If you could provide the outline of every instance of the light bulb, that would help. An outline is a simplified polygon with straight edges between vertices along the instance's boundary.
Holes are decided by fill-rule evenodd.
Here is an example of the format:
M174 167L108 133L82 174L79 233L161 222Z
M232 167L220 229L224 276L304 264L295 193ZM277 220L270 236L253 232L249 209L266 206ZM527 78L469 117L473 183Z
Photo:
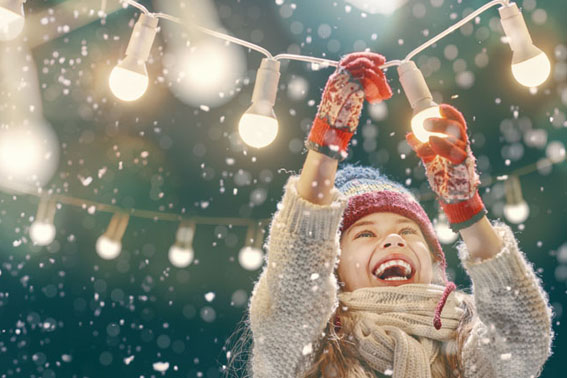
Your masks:
M146 64L136 65L137 70L133 70L127 67L129 66L123 64L125 62L123 61L113 69L109 78L109 85L112 92L118 99L125 101L134 101L140 98L145 92L148 86L149 81L145 65Z
M235 87L246 73L246 57L240 45L226 43L215 38L208 38L201 40L191 40L191 45L187 46L181 39L175 40L169 38L166 43L167 48L162 63L164 67L165 75L171 84L169 88L178 99L191 106L198 107L205 105L211 108L217 107L228 102L240 92ZM177 33L176 29L170 32Z
M57 169L59 154L59 148L57 138L51 126L44 119L35 119L31 124L26 122L13 124L5 128L0 128L0 175L1 179L0 186L8 189L23 190L43 186L48 183Z
M194 250L189 247L184 248L176 244L175 244L170 247L168 254L168 257L171 264L176 267L181 268L187 267L193 261L194 255Z
M273 108L275 102L280 74L279 70L280 66L280 62L272 59L264 58L257 72L256 81L252 97L252 104L246 111L241 118L239 124L239 133L243 141L251 147L260 148L264 147L272 143L276 136L278 131L278 123Z
M7 41L15 39L22 31L24 27L25 19L23 5L24 1L20 0L4 0L0 2L0 40Z
M422 74L413 61L404 61L398 67L399 79L414 114L411 121L411 127L413 132L417 139L423 143L428 141L431 135L435 135L441 137L447 137L447 135L442 133L435 133L425 130L423 123L427 118L441 118L439 107L434 101L428 87Z
M508 38L509 45L513 53L511 65L514 78L521 84L528 87L536 87L542 84L548 78L551 71L551 65L549 60L545 54L538 48L533 43L523 16L515 3L510 3L499 8L503 30Z
M44 246L51 244L56 236L56 229L53 222L56 211L56 201L48 196L42 196L40 200L34 221L30 227L29 233L31 239L35 245Z
M456 241L458 237L458 234L452 231L449 225L446 221L442 220L438 220L434 225L434 229L437 236L440 242L444 244L450 244Z
M106 260L110 260L114 259L120 255L121 251L121 246L122 248L121 242L111 239L105 235L101 235L97 240L96 245L96 251L98 255L102 258Z
M278 131L278 123L276 118L257 114L253 114L246 112L241 118L239 124L239 133L243 141L248 145L255 148L262 148L272 143L276 138Z
M158 19L156 17L142 13L135 25L126 51L125 58L113 69L109 78L109 85L112 92L119 99L125 101L133 101L139 99L145 92L148 86L149 81L145 64L149 56L154 39L157 32Z
M517 224L524 222L529 217L529 207L523 196L520 182L518 177L514 175L508 177L505 183L505 187L506 203L503 210L505 218L511 222Z
M533 57L518 63L512 64L511 68L514 78L521 84L527 87L536 87L544 83L547 79L551 71L551 64L546 54L540 51L540 53Z
M106 231L97 239L96 246L96 251L101 258L108 260L115 259L121 253L122 243L122 239L126 230L129 220L129 215L124 213L115 213L112 217Z
M504 215L508 221L517 224L523 223L528 218L529 214L529 207L527 202L523 201L516 204L508 204L504 205L504 210L503 208Z
M179 226L176 233L176 242L169 248L168 256L170 263L176 267L181 268L187 267L193 261L194 255L194 251L192 247L192 244L195 231L195 224L191 221L183 221Z
M30 227L30 237L34 244L40 246L45 246L51 244L55 238L56 233L56 229L53 224L40 221L34 221Z
M244 246L239 252L238 259L239 263L244 269L252 271L256 270L262 266L264 259L263 253L261 249L250 246Z
M422 110L415 112L412 118L411 123L411 127L413 132L417 139L423 143L428 141L430 136L448 137L446 136L448 135L441 133L427 131L424 127L424 121L429 118L442 118L438 104L433 103L434 105L426 108Z

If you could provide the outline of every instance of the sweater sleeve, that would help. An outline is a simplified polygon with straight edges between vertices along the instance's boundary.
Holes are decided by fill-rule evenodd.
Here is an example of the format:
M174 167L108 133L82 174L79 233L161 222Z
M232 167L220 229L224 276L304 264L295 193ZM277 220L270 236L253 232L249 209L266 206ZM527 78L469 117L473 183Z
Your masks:
M501 251L492 258L479 262L472 261L464 244L459 245L459 256L473 283L473 294L478 317L475 321L472 331L463 348L462 357L466 377L537 377L551 352L551 343L553 336L551 325L552 314L546 294L542 288L539 278L535 274L532 267L518 248L516 240L510 228L503 224L495 224L495 229L503 239L504 245Z
M254 377L263 378L296 377L311 365L322 338L323 331L338 303L337 297L338 285L333 272L336 264L339 247L339 226L346 201L337 190L333 189L333 202L327 206L315 205L301 198L296 190L297 176L292 176L286 185L284 195L272 220L267 246L268 251L267 262L253 290L249 308L250 324L253 336L252 368Z

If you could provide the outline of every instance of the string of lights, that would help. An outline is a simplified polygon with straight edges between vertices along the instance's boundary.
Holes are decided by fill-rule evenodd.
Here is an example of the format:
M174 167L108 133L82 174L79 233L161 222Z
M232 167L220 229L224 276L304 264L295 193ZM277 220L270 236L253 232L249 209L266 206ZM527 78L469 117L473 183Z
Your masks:
M512 72L516 80L521 84L531 88L539 86L548 78L551 71L551 66L546 54L534 45L522 15L516 4L507 0L492 0L471 13L413 50L402 60L392 60L385 63L380 68L398 67L399 80L413 111L411 127L417 138L425 143L432 133L425 130L422 122L429 117L441 117L438 104L435 103L422 73L411 59L424 50L461 27L492 7L498 5L502 26L513 53L512 62ZM262 148L272 143L277 136L279 125L273 108L275 104L280 73L280 61L285 59L308 62L322 67L339 66L337 61L308 56L289 54L279 54L274 56L264 48L249 42L190 23L188 27L259 52L265 55L258 70L250 107L246 110L239 122L238 130L243 141L248 145L255 148ZM147 71L139 65L147 60L153 40L157 31L158 19L165 19L185 26L179 18L163 13L152 13L146 8L134 0L122 0L127 4L137 8L143 12L136 25L126 52L126 57L114 69L110 78L110 86L113 93L120 99L126 101L133 101L141 97L146 91L148 84Z
M273 109L277 95L281 60L291 60L307 62L320 67L337 67L337 61L315 57L291 54L272 54L263 47L196 24L187 25L178 18L165 13L152 13L144 6L135 0L120 0L124 4L138 9L141 13L135 25L123 59L114 68L109 78L110 89L117 98L124 101L136 101L146 92L149 82L146 66L158 28L159 20L163 19L242 46L265 55L258 70L250 106L239 121L239 133L244 143L255 148L262 148L273 142L278 132L278 123ZM175 244L169 249L169 259L174 266L184 267L190 264L194 255L192 243L197 224L242 226L247 228L246 245L239 256L241 264L256 269L262 262L263 229L268 221L237 218L191 217L185 215L136 209L125 209L115 206L58 194L26 192L21 190L20 194L41 197L35 221L30 228L30 236L36 245L49 245L55 238L55 227L53 223L57 203L80 207L90 212L107 212L113 214L107 230L96 242L97 253L104 259L114 259L120 254L122 238L126 230L130 216L162 221L179 222ZM423 75L411 59L427 48L472 20L493 6L500 5L499 11L502 26L512 52L512 73L519 83L530 88L540 86L550 74L550 62L546 55L534 45L522 15L516 4L507 0L493 0L474 11L453 25L413 50L402 60L387 61L381 68L397 67L400 82L413 111L411 126L416 136L424 142L429 138L429 133L423 127L423 121L430 117L441 117L438 106L433 99ZM15 39L24 27L24 0L1 0L0 5L0 40ZM548 158L513 171L505 175L496 177L496 181L506 180L508 205L525 208L518 177L533 172L543 165L552 165L565 160L564 151L560 158L552 159ZM507 216L512 223L522 223L527 217L525 209L521 216ZM432 193L417 195L421 201L433 198ZM495 178L484 178L484 186L492 185ZM104 0L101 5L102 16L107 5Z
M280 61L285 59L303 61L322 66L338 66L337 61L308 56L289 54L280 54L273 56L267 49L244 40L191 23L187 25L178 18L162 12L152 13L145 6L134 0L119 0L124 4L134 7L142 12L136 23L124 57L112 71L109 78L109 85L113 94L122 101L136 101L147 91L149 81L146 65L158 28L159 19L164 19L259 52L266 56L262 61L258 70L252 98L252 104L241 117L238 128L242 140L251 147L262 148L273 142L277 135L279 126L273 107L276 101L278 84L280 76ZM413 50L402 60L387 61L381 68L398 67L399 80L413 111L411 127L417 138L423 142L432 134L423 128L423 120L432 117L440 117L439 106L435 103L422 73L411 59L422 51L477 17L491 7L499 5L500 21L508 42L513 53L511 65L513 75L520 84L532 88L539 86L549 77L551 66L547 55L534 45L524 19L517 5L509 0L492 0L471 13ZM24 23L24 4L26 0L1 0L0 5L0 39L13 39L22 31ZM101 3L101 10L106 8L106 0Z
M119 256L121 249L121 240L125 232L130 217L150 219L155 222L160 221L178 222L179 226L176 235L176 242L171 247L168 254L170 262L177 267L189 266L193 259L192 241L197 225L221 225L243 227L248 229L245 241L245 246L241 249L238 257L241 265L247 269L254 270L261 266L263 253L262 249L264 230L270 219L249 219L233 217L217 217L189 216L182 214L152 211L132 208L126 209L116 206L59 194L18 190L18 194L39 197L39 202L37 214L30 228L30 237L36 245L45 246L54 241L56 232L54 221L57 203L81 208L92 214L96 212L104 212L114 214L106 231L97 241L96 248L99 257L110 260ZM485 188L498 181L505 181L506 204L504 208L504 215L508 221L517 224L523 223L529 215L529 206L523 197L519 178L543 168L552 166L566 160L564 151L553 158L542 158L538 162L526 165L500 176L484 177L480 186ZM441 241L446 244L454 242L459 235L451 231L443 214L439 211L439 215L433 224ZM435 196L429 191L425 193L418 193L417 198L421 201L433 200Z

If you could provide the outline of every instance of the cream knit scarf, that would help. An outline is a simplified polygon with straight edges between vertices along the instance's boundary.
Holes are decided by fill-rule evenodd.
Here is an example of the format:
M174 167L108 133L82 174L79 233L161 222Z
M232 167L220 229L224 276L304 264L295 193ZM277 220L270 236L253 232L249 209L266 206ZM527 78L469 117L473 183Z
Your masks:
M338 293L340 303L348 308L349 316L341 320L345 329L354 335L356 348L364 360L374 369L387 375L393 375L393 378L431 378L431 364L439 354L439 344L432 341L447 341L455 339L457 326L463 313L453 292L449 296L441 314L442 328L437 331L433 325L433 318L436 306L444 290L443 286L431 284L408 284L395 287L375 287L358 289L352 292Z

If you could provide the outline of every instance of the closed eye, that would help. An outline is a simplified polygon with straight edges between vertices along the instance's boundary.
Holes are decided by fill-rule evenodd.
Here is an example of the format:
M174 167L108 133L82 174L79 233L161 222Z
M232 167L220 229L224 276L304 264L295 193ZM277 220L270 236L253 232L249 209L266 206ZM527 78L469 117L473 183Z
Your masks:
M365 230L360 232L354 236L354 239L357 239L361 237L372 237L376 236L372 231L368 230Z

